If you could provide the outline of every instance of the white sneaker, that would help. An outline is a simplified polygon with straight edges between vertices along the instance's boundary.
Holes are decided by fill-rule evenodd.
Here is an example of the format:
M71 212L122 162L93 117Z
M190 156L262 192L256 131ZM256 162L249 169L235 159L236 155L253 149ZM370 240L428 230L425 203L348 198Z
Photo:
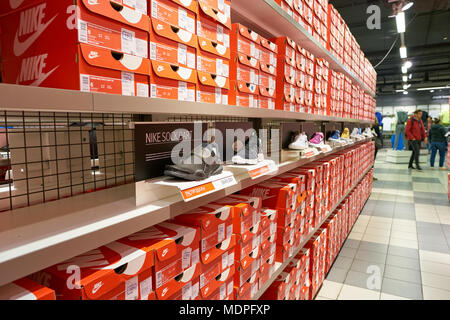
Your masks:
M372 138L373 136L370 128L367 127L363 133L363 137L364 136L368 138Z
M305 133L301 133L296 136L293 142L289 145L289 149L296 150L303 150L307 148L308 148L308 141L307 137Z
M361 140L362 138L359 134L359 130L358 128L354 128L350 136L352 138L356 140Z

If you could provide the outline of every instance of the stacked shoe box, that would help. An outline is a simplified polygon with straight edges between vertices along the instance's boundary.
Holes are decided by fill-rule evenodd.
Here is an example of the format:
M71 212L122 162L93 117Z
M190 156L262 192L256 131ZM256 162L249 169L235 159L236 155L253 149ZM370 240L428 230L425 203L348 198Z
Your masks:
M251 196L261 196L262 200L262 207L277 210L278 214L277 222L276 251L276 262L285 262L293 253L294 249L296 218L296 202L297 184L269 180L261 184L259 184L240 191L240 194Z
M315 73L314 75L315 67L315 56L311 53L307 51L306 52L306 82L305 105L305 112L310 113L314 113L314 100L315 80Z
M307 60L307 53L306 49L302 48L297 43L296 58L296 98L295 96L297 107L299 112L306 112L306 107L305 105L306 101L306 86L307 76L306 72Z
M197 3L194 1L189 4L184 5L181 1L173 0L153 0L149 4L149 9L151 17L150 38L150 57L152 66L150 82L150 96L153 98L162 98L186 101L195 101L196 97L197 72L196 70L197 39L195 27L195 23L197 15Z
M329 70L329 76L328 91L327 96L329 108L329 114L327 115L338 117L343 117L343 104L344 92L343 88L344 82L344 76L342 73L336 72L330 69Z
M260 56L260 36L255 32L240 24L233 24L231 34L231 43L230 82L229 101L231 105L255 108L259 108L259 90Z
M289 298L290 290L292 286L291 278L291 274L283 271L277 277L269 287L263 294L260 298L260 300L288 300Z
M28 278L21 278L21 279L14 281L11 283L4 285L0 287L0 300L55 300L55 292L51 289L39 284Z
M38 283L54 290L57 300L134 300L138 299L145 300L155 300L154 283L154 251L143 245L135 245L123 239L105 245L52 266L31 275L31 279ZM80 277L75 281L74 272Z
M343 58L343 20L339 13L332 4L328 4L328 15L327 19L328 19L327 23L328 27L327 40L327 48L342 64Z
M278 214L277 210L267 209L262 209L261 212L261 261L260 268L259 287L258 285L260 291L270 278L271 279L275 270L276 239L277 237L277 222Z
M343 117L346 118L350 118L351 114L352 100L352 87L350 78L344 75L344 81L343 92L344 90L343 99Z
M314 75L315 73L314 88L314 106L313 113L323 115L327 115L329 111L328 110L328 96L327 98L329 84L328 80L329 70L329 63L325 59L317 58L315 60L315 68Z
M297 46L294 41L287 37L281 37L270 40L278 46L277 65L276 90L276 96L275 109L296 112L297 110L295 101L296 93L296 80L297 76L296 67L296 50Z
M277 66L277 62L278 46L274 43L260 36L260 42L259 51L260 55L259 60L260 64L259 85L259 108L268 109L275 109L276 88Z
M324 174L324 168L323 164L319 163L311 163L302 167L302 169L310 171L314 171L314 180L315 184L314 189L314 196L313 217L314 215L312 227L315 228L321 224L322 220L321 218L323 214L324 202L323 190L324 184L323 176Z
M310 262L309 249L302 249L290 262L284 271L290 274L291 286L289 296L289 300L306 300L305 298L304 292L309 289L309 264Z
M325 217L329 212L331 208L332 202L334 199L332 196L332 191L331 187L334 183L335 163L336 163L334 158L327 158L325 159L321 159L312 163L314 164L316 163L321 165L323 169L322 170L322 195L323 203L320 214L319 221L323 221Z
M209 204L212 206L226 206L230 208L233 222L233 232L236 239L236 244L234 256L234 265L235 269L234 276L234 295L236 299L243 300L251 299L258 290L259 272L261 253L261 198L257 197L238 195L233 195Z
M313 5L313 37L325 48L327 47L328 19L328 0L314 0Z
M2 53L1 54L3 82L8 83L46 87L147 97L149 93L149 81L150 63L148 59L149 25L150 20L147 14L147 0L135 2L136 7L125 6L118 0L113 1L99 0L94 3L86 0L75 3L70 0L57 1L41 0L28 1L14 11L2 8L4 16L0 19Z
M200 255L199 248L200 230L196 227L189 227L173 223L169 220L118 240L118 243L135 248L146 248L146 251L154 252L153 285L157 300L200 300L199 287L199 277L201 273ZM132 266L129 262L128 268Z
M184 225L199 228L200 232L199 242L200 252L200 266L201 272L199 276L200 296L211 300L212 296L217 297L217 291L219 291L219 298L227 299L234 294L234 283L233 278L235 269L234 264L235 260L234 255L236 244L236 238L233 234L233 221L231 207L224 205L216 205L211 204L200 207L189 212L178 216L174 220L175 222Z
M230 75L230 31L231 27L230 12L230 0L198 0L197 31L198 44L197 59L197 71L198 75L197 92L197 102L201 102L221 104L229 104L228 96L230 85L229 77Z
M310 296L314 297L320 288L322 284L325 277L326 254L326 250L327 230L324 228L320 228L313 236L311 240L307 243L305 247L310 249L310 279L311 283L310 290Z
M339 228L338 221L338 216L335 211L324 223L323 227L327 229L327 240L326 253L326 257L325 274L330 270L331 266L337 255L339 246L338 237L338 226Z

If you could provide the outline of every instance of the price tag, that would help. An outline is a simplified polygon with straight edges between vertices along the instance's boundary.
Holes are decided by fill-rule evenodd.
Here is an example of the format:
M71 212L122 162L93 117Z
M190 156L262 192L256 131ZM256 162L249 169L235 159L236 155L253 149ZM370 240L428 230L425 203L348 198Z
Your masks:
M185 249L182 252L182 268L183 270L189 267L191 263L191 253L192 249L190 247Z
M192 286L191 282L188 282L182 289L182 300L191 300L192 294Z
M225 238L225 223L223 223L218 226L218 241L219 243L223 241Z
M140 292L141 300L148 300L148 297L152 290L152 277L150 277L148 278L143 280L140 284Z
M192 287L191 300L195 300L198 297L199 293L199 282L196 282Z
M187 65L187 46L181 43L178 43L178 63L183 65Z
M125 300L137 300L138 298L139 293L138 280L138 276L136 276L126 281L125 298Z
M122 80L121 78L122 86L122 95L127 96L135 96L134 76L134 74L133 73L125 72L122 71L121 76L122 74Z
M225 270L228 266L228 252L225 252L222 256L222 270Z
M234 257L235 255L233 251L230 255L229 253L228 260L228 266L233 266L234 264Z
M232 280L229 284L228 282L227 294L228 296L232 294L233 292L233 282Z
M226 293L227 289L226 284L223 284L220 288L220 300L224 300L226 296Z
M137 55L136 54L136 49L135 32L126 29L122 29L121 32L121 38L122 52L129 54Z

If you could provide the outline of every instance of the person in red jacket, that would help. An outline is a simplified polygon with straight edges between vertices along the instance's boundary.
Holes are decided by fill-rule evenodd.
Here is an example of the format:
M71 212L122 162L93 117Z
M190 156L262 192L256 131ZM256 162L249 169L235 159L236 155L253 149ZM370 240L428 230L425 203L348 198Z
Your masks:
M407 122L405 131L406 137L408 141L409 146L412 153L410 160L408 169L416 169L422 172L422 169L419 164L419 160L420 148L421 143L423 140L427 144L427 138L424 125L421 119L422 114L421 110L416 110L413 115ZM416 168L413 167L413 160L416 164Z

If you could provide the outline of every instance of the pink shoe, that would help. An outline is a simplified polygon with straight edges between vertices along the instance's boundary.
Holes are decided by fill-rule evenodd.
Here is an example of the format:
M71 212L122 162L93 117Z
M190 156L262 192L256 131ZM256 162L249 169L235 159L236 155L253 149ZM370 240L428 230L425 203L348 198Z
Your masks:
M310 145L315 146L319 146L323 145L324 138L324 134L321 132L316 132L313 137L309 140Z

